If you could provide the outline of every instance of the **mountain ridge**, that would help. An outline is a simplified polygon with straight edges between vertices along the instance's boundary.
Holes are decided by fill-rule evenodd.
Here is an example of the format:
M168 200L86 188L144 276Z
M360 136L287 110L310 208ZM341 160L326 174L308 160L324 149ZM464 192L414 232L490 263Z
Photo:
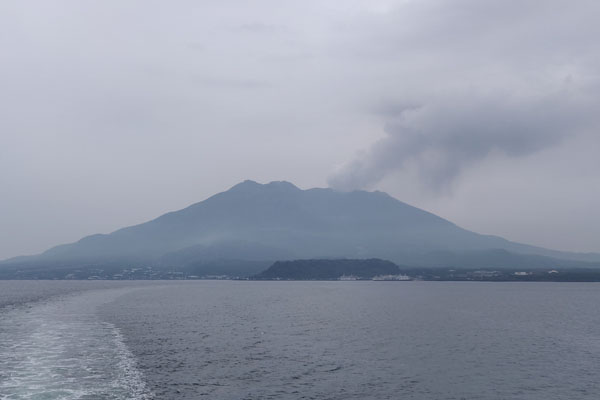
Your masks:
M344 192L328 188L315 188L303 190L286 181L273 181L264 185L247 179L226 190L180 210L168 212L141 224L125 227L108 234L97 234L84 237L78 241L53 247L40 254L9 259L1 263L74 264L82 261L98 264L123 261L161 265L179 265L225 259L274 261L295 258L331 258L335 257L362 258L379 257L403 264L409 262L416 264L435 253L447 252L459 256L447 257L455 263L460 263L460 254L501 249L512 253L581 262L600 262L600 254L563 252L509 241L495 235L481 235L464 229L441 217L403 202L383 192L352 191Z

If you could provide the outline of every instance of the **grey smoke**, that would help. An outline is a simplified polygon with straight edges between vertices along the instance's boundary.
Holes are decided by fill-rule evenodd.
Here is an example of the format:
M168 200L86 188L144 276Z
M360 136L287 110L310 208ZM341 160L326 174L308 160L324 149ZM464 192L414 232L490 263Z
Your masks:
M558 143L566 137L587 131L594 126L593 105L597 103L597 99L588 97L566 84L564 89L553 93L522 96L500 93L484 95L469 93L434 99L420 106L401 106L396 108L389 104L382 108L381 114L385 123L385 137L377 142L366 152L344 166L328 179L330 186L344 190L361 189L371 187L390 174L411 167L416 170L423 185L435 192L445 191L466 168L473 167L493 154L509 158L524 157Z
M598 78L598 25L592 18L600 11L598 2L582 1L576 7L566 1L535 1L483 2L475 0L434 1L410 2L383 17L363 21L362 32L370 32L365 36L356 38L353 49L366 58L388 61L391 68L375 70L383 98L391 99L379 103L378 111L384 136L336 170L328 179L329 185L340 189L375 188L380 181L390 178L397 186L419 184L432 193L446 192L470 168L481 165L490 157L503 157L507 160L531 156L577 137L582 132L592 132L598 126L596 109L600 101ZM408 174L417 178L403 182L403 176Z

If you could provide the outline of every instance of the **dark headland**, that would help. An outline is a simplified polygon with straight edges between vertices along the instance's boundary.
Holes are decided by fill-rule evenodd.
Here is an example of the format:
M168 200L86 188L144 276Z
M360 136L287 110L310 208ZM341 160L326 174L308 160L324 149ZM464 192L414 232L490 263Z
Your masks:
M400 268L395 264L387 260L375 259L315 259L311 260L277 261L266 270L252 277L252 279L261 280L333 280L346 279L350 280L385 279L391 280L395 277L400 276Z
M112 233L91 235L76 242L54 247L38 255L18 257L0 262L0 279L192 279L212 277L229 278L247 278L261 273L278 261L293 260L357 260L382 259L401 266L402 271L426 279L508 280L547 279L570 276L577 280L596 280L600 269L600 254L563 252L509 241L500 237L479 234L462 228L449 221L400 201L382 192L353 191L345 192L320 188L302 190L288 182L272 182L267 184L245 181L223 192L181 210L170 212L148 222L120 229Z

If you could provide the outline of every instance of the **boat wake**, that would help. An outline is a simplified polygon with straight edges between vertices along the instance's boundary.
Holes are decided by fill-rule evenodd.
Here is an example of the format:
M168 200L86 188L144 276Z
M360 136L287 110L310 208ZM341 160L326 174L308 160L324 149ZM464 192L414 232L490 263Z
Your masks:
M142 400L152 398L134 357L128 349L118 328L112 324L101 320L96 313L99 306L113 300L127 288L85 292L81 294L55 298L45 303L35 303L13 308L0 315L0 400L15 399L123 399Z

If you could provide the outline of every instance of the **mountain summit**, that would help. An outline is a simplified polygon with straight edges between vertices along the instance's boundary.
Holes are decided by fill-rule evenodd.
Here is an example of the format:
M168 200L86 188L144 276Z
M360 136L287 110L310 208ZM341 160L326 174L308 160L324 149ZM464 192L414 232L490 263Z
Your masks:
M37 256L5 261L55 265L98 265L123 262L169 266L182 266L198 263L205 264L225 260L243 262L269 262L285 259L316 258L385 258L401 264L446 266L477 259L489 266L500 267L502 257L514 261L514 255L540 256L583 261L599 261L600 255L559 252L511 242L498 237L482 235L463 229L440 217L402 202L382 192L353 191L347 192L319 188L303 190L288 182L280 181L263 184L247 180L209 198L179 211L170 212L143 224L127 227L108 234L99 234L86 237L74 243L55 247Z

